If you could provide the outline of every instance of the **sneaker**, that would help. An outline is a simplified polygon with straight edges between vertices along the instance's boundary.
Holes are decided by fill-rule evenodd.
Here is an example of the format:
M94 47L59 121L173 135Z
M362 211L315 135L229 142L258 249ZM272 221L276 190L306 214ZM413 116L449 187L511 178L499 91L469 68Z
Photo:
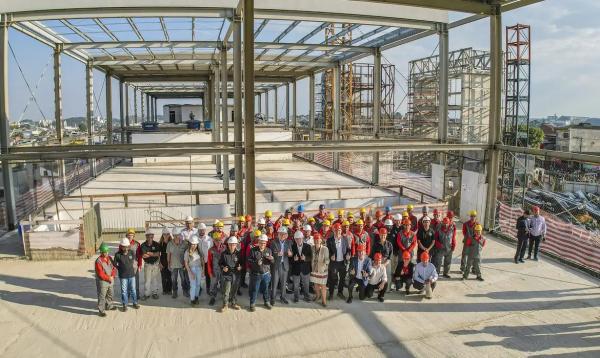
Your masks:
M353 300L352 297L349 297L346 301L348 304L352 303Z
M480 281L484 281L484 279L480 276L479 275L476 279Z
M346 299L346 298L343 293L344 292L338 292L337 297L341 299Z
M255 312L255 306L253 303L251 306L250 304L249 311L251 312Z
M128 309L127 305L122 305L121 311L124 312L126 312Z
M104 312L99 312L99 316L101 317L105 317L108 315Z
M378 297L378 301L382 303L384 302L384 298L382 297Z
M216 300L215 299L214 297L211 297L209 301L209 305L212 306L214 305Z
M230 308L232 308L234 310L239 310L242 308L237 304L230 304Z
M226 312L228 307L226 306L228 305L223 305L218 311L222 313Z
M134 309L139 309L140 307L140 305L136 303L134 303L133 306Z
M272 309L272 305L268 302L265 302L264 305L266 309L270 310Z
M289 304L288 300L284 297L281 297L280 299L282 303L287 304Z

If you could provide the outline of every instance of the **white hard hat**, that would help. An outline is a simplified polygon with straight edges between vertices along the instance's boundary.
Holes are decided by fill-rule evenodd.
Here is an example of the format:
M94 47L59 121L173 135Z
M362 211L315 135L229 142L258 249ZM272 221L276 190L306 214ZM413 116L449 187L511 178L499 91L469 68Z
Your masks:
M152 231L148 230L146 230L145 233L146 236L150 235L154 235L154 233Z
M129 239L125 237L121 239L120 246L129 247L130 245L130 243Z
M299 230L295 232L294 235L294 239L302 238L302 239L304 238L304 234L300 231Z
M199 230L205 230L207 228L205 224L204 223L200 223L198 227Z
M172 233L174 236L178 236L181 235L181 228L174 228L172 229Z
M306 224L303 228L303 230L308 231L312 231L312 227L311 226L307 224L307 226Z
M402 215L399 213L397 213L394 217L395 220L400 221L402 220Z
M162 234L170 234L171 232L168 228L164 227L162 230Z
M197 244L195 245L199 244L199 237L196 235L194 235L189 239L189 243L192 244Z
M431 220L428 216L424 216L422 219L423 222L430 222Z
M386 219L384 223L385 226L391 226L393 225L393 221L389 219Z
M281 226L278 230L278 233L283 233L288 234L288 231L286 227L285 226Z
M188 216L185 218L185 222L193 222L193 218L192 216Z
M264 218L260 218L258 222L258 224L263 225L267 224L266 223L265 219Z
M220 221L217 219L216 218L213 224L214 225L218 224Z
M238 240L237 237L233 236L229 238L227 242L229 244L238 244Z
M263 234L259 237L259 241L262 241L267 242L269 240L267 236L264 234Z

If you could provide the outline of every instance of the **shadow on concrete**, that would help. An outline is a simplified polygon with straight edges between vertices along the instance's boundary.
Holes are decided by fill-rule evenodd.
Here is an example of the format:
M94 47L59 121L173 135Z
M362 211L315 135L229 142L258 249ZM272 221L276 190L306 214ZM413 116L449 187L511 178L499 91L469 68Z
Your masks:
M563 324L553 324L518 326L488 326L480 330L463 330L451 331L450 334L461 335L468 335L485 333L497 337L490 341L472 341L464 343L468 346L473 347L498 346L512 350L517 350L523 352L539 352L554 348L575 349L596 348L600 347L600 321L583 322ZM574 355L579 357L587 352L582 352ZM498 342L498 338L502 338Z
M51 293L32 291L27 291L15 292L4 290L0 290L0 299L7 302L10 302L22 305L35 306L53 309L70 313L84 315L97 315L96 301L64 297Z
M483 294L466 294L467 297L486 297L491 299L508 300L519 300L539 298L550 298L573 297L578 297L595 296L600 299L600 289L589 288L585 287L586 288L579 288L556 290L526 291L506 291L490 292ZM589 291L587 292L581 292L583 291Z
M23 243L16 229L3 235L0 239L0 258L24 258L24 252Z
M76 295L85 298L97 299L96 290L96 286L95 279L91 277L67 276L52 274L48 274L45 279L36 279L14 276L0 274L0 280L10 285L41 291L46 291L54 293Z

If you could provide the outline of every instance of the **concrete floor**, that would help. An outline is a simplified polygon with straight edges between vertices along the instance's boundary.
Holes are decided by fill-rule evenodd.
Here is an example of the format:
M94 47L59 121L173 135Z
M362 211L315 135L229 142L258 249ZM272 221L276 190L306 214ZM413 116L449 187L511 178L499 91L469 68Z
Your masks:
M306 356L349 357L514 357L529 356L600 357L600 292L598 281L547 259L516 265L511 262L513 248L491 238L485 249L483 264L485 282L459 280L455 272L449 280L441 279L431 301L424 300L418 295L389 294L384 304L371 300L349 305L336 298L325 310L311 303L283 305L279 304L270 312L259 306L254 314L244 310L222 314L209 307L204 292L199 308L190 308L183 297L174 300L166 296L145 302L140 310L111 311L108 318L98 318L95 309L95 285L92 273L93 260L56 262L0 261L0 356L5 357L138 357L278 357ZM247 290L239 303L248 306Z

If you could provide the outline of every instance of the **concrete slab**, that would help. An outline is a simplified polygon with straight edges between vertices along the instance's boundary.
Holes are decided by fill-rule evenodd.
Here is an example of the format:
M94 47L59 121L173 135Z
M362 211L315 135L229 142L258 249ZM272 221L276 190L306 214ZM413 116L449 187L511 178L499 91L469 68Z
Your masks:
M166 296L144 302L141 310L111 311L107 318L97 318L95 308L95 284L92 274L93 260L74 262L46 262L0 261L0 357L48 356L53 357L193 357L292 357L296 356L359 357L515 357L528 356L597 357L600 353L600 291L597 280L544 258L540 261L516 265L511 260L514 249L503 242L490 239L484 253L483 266L485 282L470 280L462 283L455 272L452 279L441 279L431 302L418 295L405 296L395 292L388 294L384 304L370 300L349 305L336 298L325 310L312 303L283 305L278 302L271 312L259 306L254 314L244 310L222 314L209 307L204 292L199 308L190 308L183 296L175 300ZM247 307L247 289L239 302ZM456 259L452 269L459 268Z

